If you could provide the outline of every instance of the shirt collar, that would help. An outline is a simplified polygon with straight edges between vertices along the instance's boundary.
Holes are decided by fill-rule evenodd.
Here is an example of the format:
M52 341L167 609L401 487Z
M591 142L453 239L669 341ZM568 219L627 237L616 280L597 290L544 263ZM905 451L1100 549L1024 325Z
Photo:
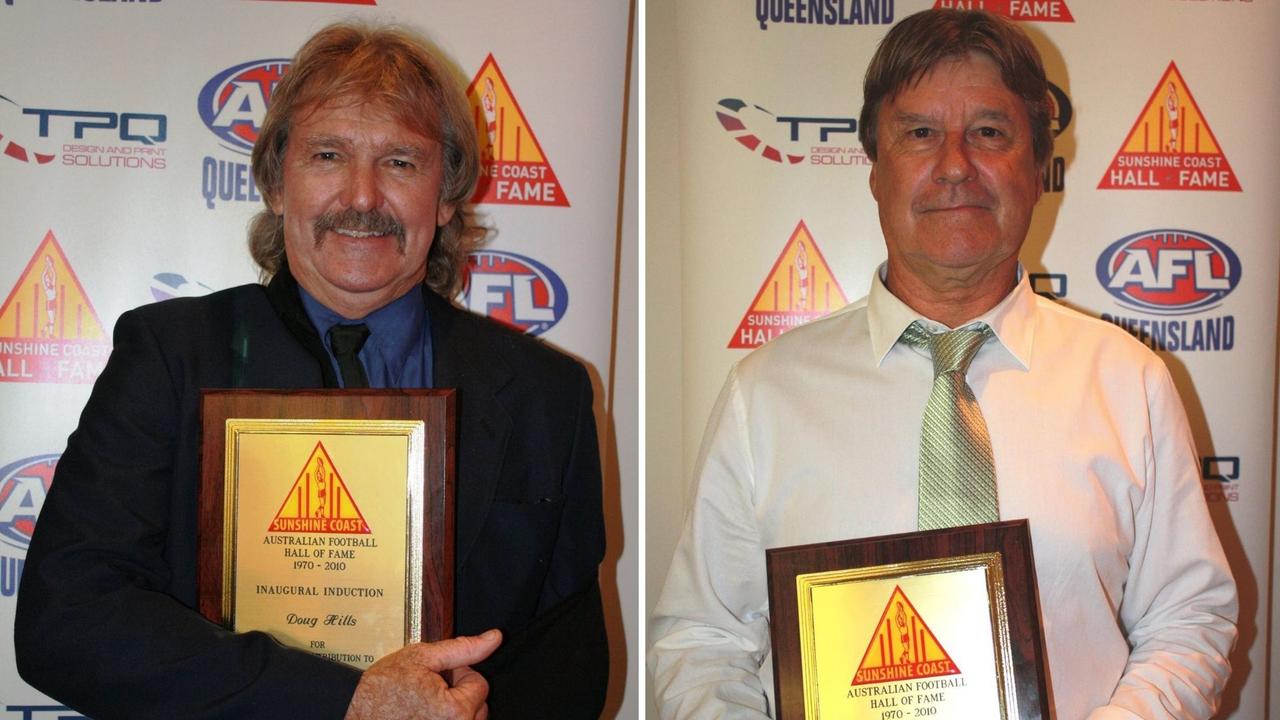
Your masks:
M961 327L977 322L983 322L990 326L997 341L1023 370L1029 370L1037 319L1034 311L1036 300L1023 267L1019 263L1017 272L1019 280L1014 289L989 311L957 326ZM887 266L884 262L874 274L868 298L868 320L872 349L878 366L896 344L903 331L914 321L923 320L926 324L941 330L947 329L942 324L925 317L911 308L889 291L884 283Z

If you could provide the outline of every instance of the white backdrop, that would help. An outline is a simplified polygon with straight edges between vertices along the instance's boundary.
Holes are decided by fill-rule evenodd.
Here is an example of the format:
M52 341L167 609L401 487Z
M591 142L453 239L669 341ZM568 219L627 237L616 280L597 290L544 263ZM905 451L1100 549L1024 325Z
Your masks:
M602 577L608 601L613 664L608 715L635 716L635 698L624 690L634 633L636 560L622 540L635 524L636 367L614 353L634 351L636 248L634 138L627 135L629 2L579 3L566 0L514 6L494 0L456 3L409 0L224 0L0 1L0 212L0 423L0 677L0 717L67 717L15 676L10 637L17 575L48 476L109 349L111 328L122 311L166 296L204 293L257 279L244 244L246 220L262 206L249 177L247 152L274 78L305 39L333 19L356 17L398 21L420 30L453 60L461 83L472 84L478 134L486 135L485 91L493 105L495 186L476 208L495 235L474 268L470 308L506 319L585 360L594 377L605 470L609 550ZM201 94L206 87L231 89L229 94Z
M1241 590L1241 635L1222 717L1266 717L1274 480L1277 245L1280 141L1267 122L1280 108L1280 90L1271 71L1280 61L1273 35L1280 22L1280 8L1274 2L1151 0L1142 2L985 0L985 8L1018 18L1041 50L1058 103L1055 155L1023 258L1039 290L1088 313L1122 324L1149 341L1171 368L1191 418L1202 459L1205 493ZM694 456L706 418L730 365L747 351L730 344L742 322L781 323L822 314L821 295L779 292L778 308L759 302L795 277L826 278L850 300L862 296L885 251L868 185L868 165L853 132L860 111L862 75L877 43L893 22L922 9L954 3L917 0L833 3L826 15L809 15L808 3L767 0L649 1L646 27L648 136L647 280L648 416L646 611L655 603L679 529ZM810 240L806 260L797 261L795 244L801 222ZM680 422L653 422L658 407Z

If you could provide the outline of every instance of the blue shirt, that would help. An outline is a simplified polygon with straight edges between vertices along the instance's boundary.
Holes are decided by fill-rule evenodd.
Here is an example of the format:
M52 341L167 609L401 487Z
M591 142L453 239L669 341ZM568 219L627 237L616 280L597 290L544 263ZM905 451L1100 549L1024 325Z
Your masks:
M299 290L305 311L319 333L340 386L343 381L327 334L334 325L364 323L371 332L358 354L372 388L431 388L433 383L433 370L430 325L421 288L417 286L390 303L359 319L348 319L324 306L299 285Z

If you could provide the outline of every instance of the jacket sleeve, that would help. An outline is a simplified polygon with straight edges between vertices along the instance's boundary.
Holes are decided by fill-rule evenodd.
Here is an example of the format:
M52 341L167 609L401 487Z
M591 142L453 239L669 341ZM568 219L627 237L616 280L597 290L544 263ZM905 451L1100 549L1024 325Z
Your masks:
M574 363L574 417L555 432L573 433L563 477L559 527L538 605L537 617L529 626L505 638L502 648L478 668L490 682L490 717L542 717L568 720L600 718L605 698L609 672L609 658L598 572L605 551L601 468L590 381L582 367Z
M170 533L195 534L195 477L176 460L185 413L193 411L181 361L169 356L141 312L122 315L115 330L113 351L60 461L33 537L20 590L14 638L20 675L35 687L93 718L341 718L358 682L360 671L281 645L264 632L232 633L206 620L193 609L195 590L174 582L179 563L191 563L191 557L172 557Z

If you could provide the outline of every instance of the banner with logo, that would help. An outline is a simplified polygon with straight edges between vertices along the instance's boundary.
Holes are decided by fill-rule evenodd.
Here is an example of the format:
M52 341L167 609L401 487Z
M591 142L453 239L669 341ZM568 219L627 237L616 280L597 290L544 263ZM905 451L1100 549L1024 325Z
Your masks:
M466 88L484 157L484 178L473 200L481 222L494 230L489 243L471 258L469 288L457 302L558 346L586 361L595 380L600 437L611 439L608 390L635 396L636 377L611 377L617 274L637 271L618 256L630 10L628 2L511 4L490 0L462 3L409 0L73 0L0 0L0 39L9 60L0 71L0 203L4 218L0 248L0 467L0 718L76 717L17 679L10 636L17 585L30 535L60 454L110 350L112 328L121 313L139 305L178 296L200 295L258 279L246 247L246 223L263 205L249 167L249 154L276 83L303 42L330 21L348 18L399 22L422 33L452 61L459 85ZM609 707L623 705L623 676L615 672ZM635 597L634 578L618 576L618 596ZM622 615L614 609L612 634L622 637ZM613 507L608 523L620 528L622 508Z
M869 162L856 138L864 72L877 44L891 26L914 12L935 6L984 8L1018 21L1041 50L1052 87L1055 146L1022 259L1037 291L1125 329L1162 356L1176 379L1198 440L1203 489L1241 590L1241 633L1222 717L1265 717L1271 571L1275 373L1280 166L1280 142L1269 123L1280 103L1280 89L1269 70L1280 62L1274 35L1280 24L1280 6L1248 0L1156 0L1121 3L1074 0L857 0L815 3L786 0L709 0L696 3L658 2L670 20L648 30L672 34L678 67L662 86L678 88L678 102L662 105L678 129L678 160L680 236L682 380L684 482L649 477L650 526L655 525L653 498L684 495L702 428L731 364L773 337L865 294L885 252L875 203L868 189ZM664 578L675 539L650 535L648 575ZM678 526L679 502L670 502L661 523Z

